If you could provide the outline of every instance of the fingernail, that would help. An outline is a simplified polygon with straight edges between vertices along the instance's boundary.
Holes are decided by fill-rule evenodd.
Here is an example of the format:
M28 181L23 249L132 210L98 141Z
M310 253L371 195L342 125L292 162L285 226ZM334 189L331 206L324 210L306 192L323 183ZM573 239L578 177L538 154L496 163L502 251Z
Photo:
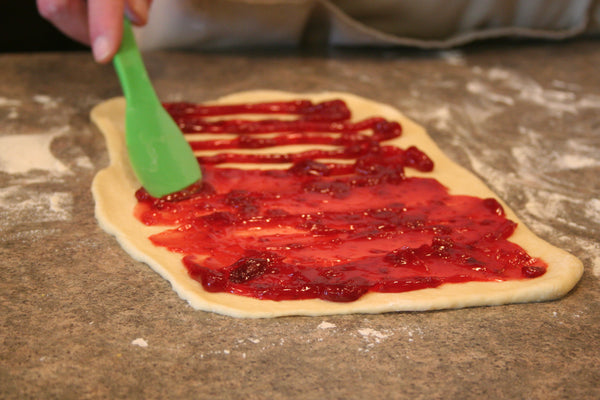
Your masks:
M110 54L110 47L107 38L103 36L98 36L94 41L92 45L92 51L94 57L97 62L105 62L109 60Z

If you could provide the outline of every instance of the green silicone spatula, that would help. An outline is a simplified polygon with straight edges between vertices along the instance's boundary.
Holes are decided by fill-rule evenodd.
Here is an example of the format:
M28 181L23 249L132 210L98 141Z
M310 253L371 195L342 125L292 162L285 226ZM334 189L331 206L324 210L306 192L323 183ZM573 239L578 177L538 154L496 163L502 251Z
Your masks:
M160 197L181 190L202 178L200 168L191 148L185 139L180 129L162 106L153 88L144 65L131 28L130 22L125 20L121 46L113 61L126 99L126 142L129 158L134 171L142 186L154 197Z

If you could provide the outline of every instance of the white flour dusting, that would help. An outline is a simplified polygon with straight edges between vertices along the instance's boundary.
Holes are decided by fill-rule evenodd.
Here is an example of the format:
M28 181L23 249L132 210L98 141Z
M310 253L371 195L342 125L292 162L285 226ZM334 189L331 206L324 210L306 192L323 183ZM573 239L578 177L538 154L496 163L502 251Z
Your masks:
M0 232L14 224L23 222L34 223L57 221L65 221L71 219L73 208L73 197L71 193L65 192L61 192L47 193L15 186L11 186L4 188L0 188Z
M74 165L81 168L89 169L93 169L95 167L94 166L91 161L87 156L78 156L74 161Z
M20 100L9 99L4 97L0 97L0 109L4 108L8 110L8 115L7 113L6 118L10 120L16 119L20 116L19 115L18 109L22 104Z
M318 329L331 329L336 327L336 325L335 324L324 321L317 326Z
M435 127L440 130L449 130L449 122L451 119L451 114L449 106L444 105L439 108L430 111L429 116L434 123Z
M415 342L415 338L422 338L424 335L422 329L419 327L410 328L408 327L401 327L402 331L407 335L407 339L409 343Z
M34 103L35 102L42 105L44 109L51 109L56 108L58 107L61 100L60 99L56 99L46 95L41 94L37 94L33 96Z
M592 259L592 264L593 272L595 276L600 277L600 257L596 256L596 257ZM597 247L596 252L598 252L598 248Z
M388 338L391 334L392 333L383 333L377 330L375 330L371 328L360 328L362 329L358 329L358 333L362 336L365 341L379 343L384 339Z
M21 105L22 104L20 100L9 99L4 97L0 97L0 107L17 107Z
M477 75L488 80L502 91L512 91L513 100L519 102L524 102L544 107L545 111L555 115L560 115L564 113L569 113L576 114L581 110L600 107L600 95L594 94L579 95L576 91L580 90L579 86L560 81L552 81L555 88L543 88L534 78L503 68L497 68L484 69L479 67L475 67L471 70ZM488 94L494 95L494 89L489 89Z
M584 210L587 218L591 220L596 224L600 224L600 199L596 198L597 199L590 199L586 204L586 206Z
M71 193L65 193L55 192L50 195L49 200L49 210L52 212L62 220L66 220L70 217L73 205L73 198Z
M457 66L461 66L466 64L466 61L462 52L458 50L445 50L439 52L439 56L450 65Z
M55 191L51 189L42 189L39 185L55 182L62 182L65 177L72 176L73 172L63 163L52 154L51 147L52 141L68 132L68 126L51 129L45 133L0 135L0 169L0 173L9 174L6 184L0 188L0 231L4 240L24 238L29 237L31 232L35 231L42 236L51 230L41 228L32 230L28 228L37 223L64 221L71 220L74 204L73 194L66 191ZM15 226L23 226L23 231L13 233ZM85 160L81 159L79 164L86 165ZM42 97L39 101L47 101Z
M17 241L23 241L34 242L44 237L49 236L56 235L62 232L58 229L22 229L18 231L5 233L2 225L0 225L0 242ZM0 220L4 217L0 214Z
M554 163L558 169L566 170L571 169L577 169L595 167L600 167L600 159L597 159L580 155L570 154L561 154L553 153Z
M386 331L385 333L371 328L362 328L357 330L361 336L362 340L366 343L364 347L359 347L357 351L366 353L375 347L375 345L380 343L384 340L390 337L393 333Z
M135 338L131 343L131 345L138 346L144 348L148 347L148 344L146 340L142 338Z
M567 90L576 91L581 90L581 86L580 85L562 81L560 80L554 80L550 83L555 87L560 89Z
M12 174L22 174L34 170L44 170L56 174L64 174L69 173L68 168L61 162L53 156L50 150L50 144L55 138L64 134L68 129L68 127L61 128L52 130L46 133L9 135L0 136L0 148L3 150L0 153L0 171Z
M467 83L466 88L469 92L473 93L493 102L500 103L510 106L514 106L515 102L512 97L511 97L493 92L490 87L486 84L480 81L471 81Z

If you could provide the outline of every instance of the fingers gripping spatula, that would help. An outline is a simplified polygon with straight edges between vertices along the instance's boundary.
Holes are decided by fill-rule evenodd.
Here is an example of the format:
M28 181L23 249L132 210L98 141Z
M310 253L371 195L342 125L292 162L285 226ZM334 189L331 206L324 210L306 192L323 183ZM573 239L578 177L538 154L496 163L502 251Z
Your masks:
M183 189L202 178L200 168L191 148L185 139L180 129L162 106L153 88L144 65L131 28L130 22L125 20L121 46L113 60L126 100L126 143L130 162L137 177L144 188L154 197L160 197Z

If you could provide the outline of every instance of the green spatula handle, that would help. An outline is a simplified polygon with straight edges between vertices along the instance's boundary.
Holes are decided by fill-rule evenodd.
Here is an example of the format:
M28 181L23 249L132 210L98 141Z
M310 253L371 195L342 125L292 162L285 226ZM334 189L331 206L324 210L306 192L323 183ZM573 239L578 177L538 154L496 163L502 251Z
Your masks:
M128 103L128 106L135 107L140 103L145 106L149 103L153 103L160 104L146 70L129 21L125 19L121 48L114 58L113 63L119 77L123 91Z
M150 81L132 31L129 21L125 21L121 47L115 56L113 62L121 83L126 100L125 127L125 136L130 163L139 181L151 195L158 197L178 191L198 181L201 177L201 171L193 152L179 128L160 103Z

